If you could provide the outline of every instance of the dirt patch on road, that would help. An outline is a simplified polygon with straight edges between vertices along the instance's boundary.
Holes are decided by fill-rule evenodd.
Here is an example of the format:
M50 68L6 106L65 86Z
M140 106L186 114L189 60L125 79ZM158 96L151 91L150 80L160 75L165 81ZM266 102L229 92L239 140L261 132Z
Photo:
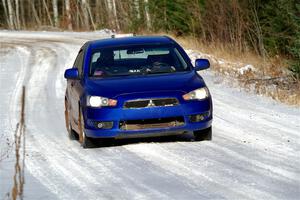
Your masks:
M25 163L25 87L24 85L22 89L21 104L21 108L20 119L17 125L16 124L15 137L15 154L16 158L15 165L15 171L13 179L13 187L11 193L11 199L16 200L19 196L21 200L22 198L23 200L23 189L25 181L24 171Z

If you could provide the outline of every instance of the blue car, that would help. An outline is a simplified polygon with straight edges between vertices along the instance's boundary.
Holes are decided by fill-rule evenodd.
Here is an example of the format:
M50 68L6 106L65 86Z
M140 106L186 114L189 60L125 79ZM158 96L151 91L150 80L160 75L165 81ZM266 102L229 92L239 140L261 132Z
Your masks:
M83 148L92 147L95 139L103 141L107 138L115 139L162 136L189 133L193 133L196 140L211 140L212 134L211 126L212 122L212 101L210 93L203 79L196 71L208 69L211 63L205 59L196 59L194 68L190 59L181 46L172 39L165 36L133 36L135 37L114 38L90 41L82 45L72 68L66 70L64 76L67 80L67 86L65 96L65 113L66 125L70 139L78 139Z

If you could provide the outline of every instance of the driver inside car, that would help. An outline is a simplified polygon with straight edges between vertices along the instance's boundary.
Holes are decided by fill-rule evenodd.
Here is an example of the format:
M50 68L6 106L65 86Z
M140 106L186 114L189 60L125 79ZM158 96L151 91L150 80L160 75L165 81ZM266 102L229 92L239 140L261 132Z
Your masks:
M100 52L100 56L97 60L93 67L93 72L91 73L95 76L101 76L105 74L105 71L109 70L110 66L113 66L114 64L114 55L113 51L109 51L105 50Z

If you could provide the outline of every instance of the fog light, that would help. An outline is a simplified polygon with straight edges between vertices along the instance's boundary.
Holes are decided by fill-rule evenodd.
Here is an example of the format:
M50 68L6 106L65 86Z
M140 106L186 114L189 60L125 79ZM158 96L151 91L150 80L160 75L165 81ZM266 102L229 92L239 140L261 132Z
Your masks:
M103 129L104 124L100 122L98 124L97 122L97 127L101 129L102 127Z
M208 112L206 113L194 115L191 115L189 116L190 120L190 122L199 122L204 120L208 117L209 113Z
M95 127L99 129L111 129L113 126L113 122L95 122Z

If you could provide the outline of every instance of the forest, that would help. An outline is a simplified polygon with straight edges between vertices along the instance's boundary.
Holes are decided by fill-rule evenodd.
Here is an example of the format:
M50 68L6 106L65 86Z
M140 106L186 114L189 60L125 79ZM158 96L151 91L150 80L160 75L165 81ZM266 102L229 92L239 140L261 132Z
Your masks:
M0 0L0 200L71 199L169 199L173 200L192 199L300 199L300 0ZM174 39L185 50L186 55L176 46L157 44L151 45L139 44L139 48L133 48L132 44L122 46L118 53L113 52L116 48L108 45L122 41L135 41L137 35L166 35ZM83 44L91 40L99 40L107 38L112 42L88 45L89 52L82 51ZM204 133L209 141L197 141ZM81 149L91 143L91 149ZM108 47L109 56L103 50ZM91 99L97 100L92 107ZM128 106L132 101L135 106ZM169 58L177 60L169 62ZM106 64L106 58L111 61Z
M269 57L279 56L286 61L288 67L293 72L296 79L300 78L300 0L1 0L0 5L0 29L23 30L49 30L92 31L107 28L120 32L147 33L169 33L178 36L190 36L207 44L214 43L218 43L240 52L251 51L264 58Z

